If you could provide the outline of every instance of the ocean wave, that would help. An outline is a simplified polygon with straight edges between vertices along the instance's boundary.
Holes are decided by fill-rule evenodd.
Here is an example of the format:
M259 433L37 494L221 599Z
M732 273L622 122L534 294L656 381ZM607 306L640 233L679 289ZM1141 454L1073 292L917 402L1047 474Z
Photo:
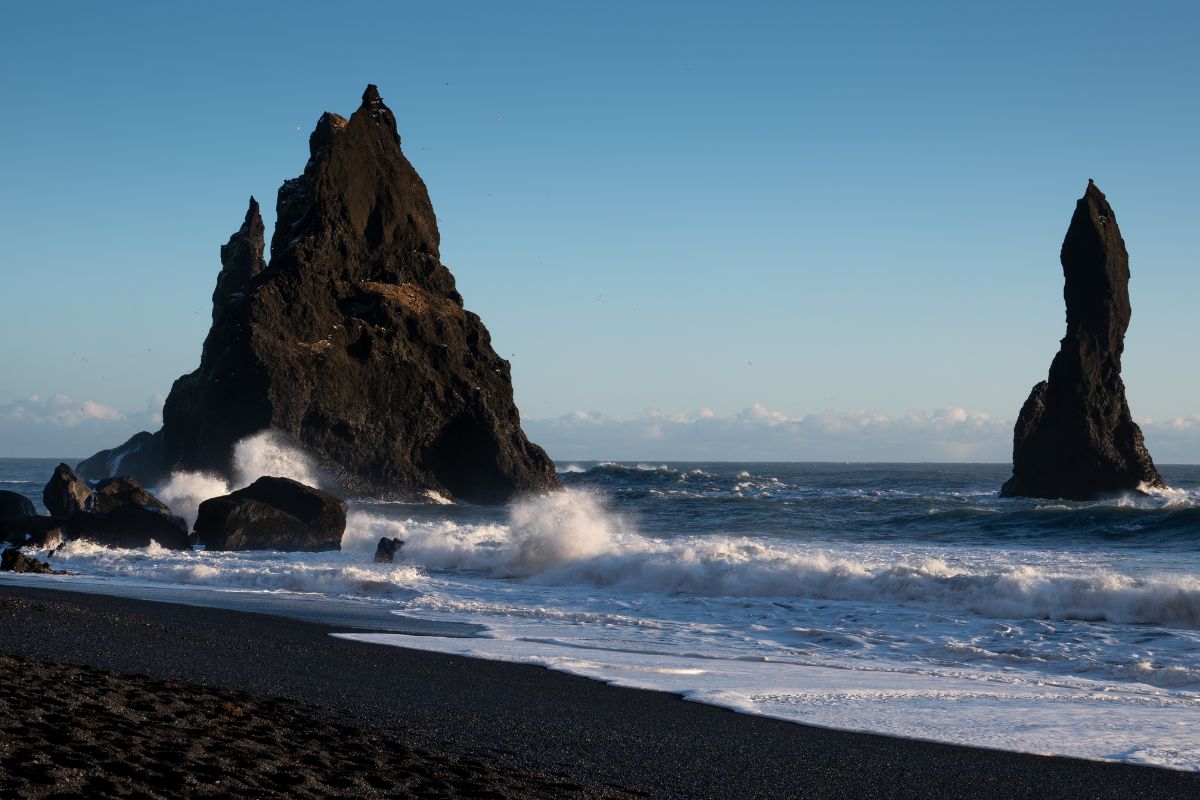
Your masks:
M448 522L396 521L359 513L353 516L344 546L365 551L382 535L405 538L404 557L428 569L465 570L497 578L517 578L550 585L593 585L628 591L705 596L789 597L908 604L971 612L994 618L1085 620L1200 628L1200 580L1191 576L1136 577L1094 567L1075 574L1039 566L991 562L971 570L951 566L939 558L914 558L890 562L832 554L800 545L744 537L712 536L657 539L639 534L626 519L606 508L597 494L567 489L513 505L508 524L471 525Z

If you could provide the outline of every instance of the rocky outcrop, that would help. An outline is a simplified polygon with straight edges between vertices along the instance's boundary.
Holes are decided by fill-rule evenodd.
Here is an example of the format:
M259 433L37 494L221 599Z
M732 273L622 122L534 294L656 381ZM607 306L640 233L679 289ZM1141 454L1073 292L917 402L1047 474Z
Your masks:
M338 550L345 529L347 507L345 502L327 493L287 478L262 477L248 487L224 496L207 500L200 504L194 528L200 542L209 550L254 550L313 551Z
M49 511L55 526L61 526L63 538L85 538L106 546L129 548L146 547L152 542L169 549L189 549L186 521L171 514L170 509L147 491L135 480L127 476L103 480L93 487L84 481L67 464L59 464L43 492L43 501Z
M47 516L31 515L0 520L0 541L5 541L16 547L30 546L39 548L54 548L66 538L62 529L63 522Z
M493 503L558 485L551 460L522 433L507 361L498 356L479 317L465 309L451 272L439 261L439 230L425 185L402 152L395 119L374 86L368 86L359 109L348 119L326 112L309 139L310 158L301 177L285 182L279 191L269 264L263 261L264 229L257 204L252 198L242 226L221 250L222 266L213 299L213 324L204 345L199 369L175 382L165 405L160 470L181 469L229 474L235 442L264 429L280 430L313 456L343 490L358 496L415 498L430 490L472 502Z
M43 491L43 502L52 517L59 519L66 519L77 513L89 511L94 492L91 487L82 479L65 463L59 463Z
M404 540L397 538L390 538L384 537L379 540L374 557L374 562L379 563L393 563L397 554L405 544Z
M79 463L75 469L77 474L86 480L99 480L107 477L123 475L133 476L144 485L159 486L168 475L163 444L162 430L156 433L140 432L118 447L100 452Z
M147 547L153 542L166 549L186 550L191 548L186 523L182 518L152 508L130 504L118 506L108 513L87 513L74 515L67 520L64 526L66 537L86 539L108 547L133 548Z
M17 548L7 548L0 555L0 571L9 571L19 573L48 574L66 574L55 570L48 564L37 559L27 556Z
M1001 495L1084 500L1119 492L1164 486L1145 446L1141 430L1131 417L1120 372L1124 338L1130 319L1128 255L1115 216L1103 193L1090 180L1084 195L1078 202L1060 252L1064 272L1067 330L1046 380L1036 385L1021 410L1014 431L1013 476L1002 486Z
M31 501L25 496L15 492L0 490L0 520L4 520L16 518L34 516L36 513L36 509Z

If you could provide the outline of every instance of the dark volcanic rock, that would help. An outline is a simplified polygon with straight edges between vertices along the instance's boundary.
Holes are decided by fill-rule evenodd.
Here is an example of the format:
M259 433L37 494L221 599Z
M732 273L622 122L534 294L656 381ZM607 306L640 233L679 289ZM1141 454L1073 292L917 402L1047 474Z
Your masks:
M164 514L170 515L170 508L148 492L133 478L126 476L104 479L94 485L94 494L91 504L91 510L95 513L103 514L110 513L123 506L138 506Z
M1067 330L1050 368L1048 380L1036 385L1021 410L1014 431L1013 476L1002 486L1001 495L1083 500L1142 487L1160 487L1164 485L1145 446L1140 428L1132 419L1120 374L1124 338L1130 319L1128 255L1113 212L1102 192L1090 180L1084 196L1079 200L1060 253L1065 279Z
M15 492L0 490L0 520L35 516L36 509L31 501L25 496Z
M286 478L262 477L246 488L201 503L194 528L202 544L209 550L253 550L320 551L340 549L340 542L345 529L347 507L345 502L327 493Z
M107 546L131 548L147 546L153 541L168 549L187 549L190 545L185 521L171 514L170 509L147 491L135 480L126 476L101 481L94 488L81 479L65 464L59 464L44 490L43 499L56 524L61 524L67 538L85 538Z
M6 519L0 519L0 541L7 541L15 546L56 547L63 540L62 521L47 516L32 515L24 517L17 517Z
M374 561L378 563L393 563L396 555L405 544L404 540L397 538L392 538L382 537L379 542L374 557Z
M29 557L16 548L7 548L0 555L0 571L10 571L20 573L51 574L65 574L55 570L48 564L37 559Z
M152 541L167 549L182 550L190 549L186 522L181 518L151 507L132 504L118 505L106 513L77 513L67 519L64 528L68 537L86 539L108 547L135 548L148 546Z
M64 519L77 513L89 511L94 494L92 488L83 480L66 464L59 463L43 491L43 502L52 517Z
M326 112L310 137L310 158L301 177L285 182L279 192L269 266L263 260L264 226L253 198L241 228L221 250L222 268L214 294L213 323L203 348L200 368L176 381L164 407L162 470L183 469L229 475L235 442L267 428L282 431L313 456L347 491L359 496L414 497L429 489L473 502L500 503L519 493L557 487L555 471L546 453L525 438L514 402L509 363L496 354L480 317L466 310L450 271L439 261L439 230L425 185L402 152L394 116L370 85L358 110L348 119Z
M88 480L97 480L116 475L128 475L134 477L143 484L154 486L159 485L167 476L162 431L156 433L140 432L118 447L102 451L79 463L74 470L81 477Z

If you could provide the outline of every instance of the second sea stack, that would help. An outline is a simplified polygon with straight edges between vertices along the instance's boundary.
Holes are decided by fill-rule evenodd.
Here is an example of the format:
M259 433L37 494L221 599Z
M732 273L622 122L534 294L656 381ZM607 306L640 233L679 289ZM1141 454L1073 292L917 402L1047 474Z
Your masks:
M1128 254L1114 214L1103 193L1090 180L1083 197L1079 200L1060 252L1065 281L1067 332L1052 363L1048 379L1035 386L1021 410L1014 431L1013 475L1002 487L1001 496L1085 500L1121 492L1165 486L1144 444L1142 432L1131 416L1120 371L1124 340L1131 314L1128 286L1130 276Z
M235 443L266 428L280 431L316 459L340 490L357 497L413 498L430 492L478 503L501 503L519 494L558 486L553 461L524 435L514 401L509 362L498 356L479 317L465 309L451 272L440 262L438 226L425 184L402 152L395 118L372 84L349 119L328 112L321 116L309 140L310 157L302 175L280 187L269 263L263 257L265 228L253 198L241 227L221 250L222 267L213 297L213 321L196 371L177 379L165 403L162 431L90 459L79 466L88 479L117 468L132 471L134 453L153 464L136 464L152 482L173 469L230 474Z

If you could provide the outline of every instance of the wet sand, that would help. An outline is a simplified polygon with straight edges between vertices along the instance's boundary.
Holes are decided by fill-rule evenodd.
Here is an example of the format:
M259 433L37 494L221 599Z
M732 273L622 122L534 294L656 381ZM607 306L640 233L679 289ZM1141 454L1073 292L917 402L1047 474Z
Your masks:
M327 634L345 629L263 615L0 584L0 686L0 797L205 796L623 797L1006 798L1179 798L1200 796L1200 774L1126 765L1009 753L822 729L740 714L654 692L617 688L544 669L335 639Z

